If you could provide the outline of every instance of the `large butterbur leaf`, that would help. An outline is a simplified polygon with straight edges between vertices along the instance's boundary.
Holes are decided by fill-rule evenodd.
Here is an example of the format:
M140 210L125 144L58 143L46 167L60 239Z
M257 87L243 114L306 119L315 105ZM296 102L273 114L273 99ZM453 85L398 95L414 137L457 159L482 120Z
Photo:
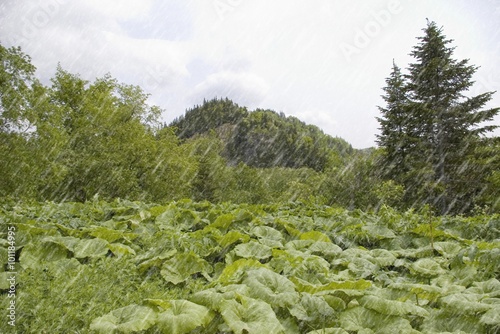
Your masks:
M340 328L326 328L317 330L307 332L307 334L347 334L349 333Z
M457 242L436 242L433 244L435 249L442 255L447 258L451 258L455 256L459 253L462 248Z
M376 263L378 265L382 267L387 267L393 265L394 263L397 259L395 255L389 251L384 249L374 249L370 251L370 255L371 255L373 259L372 261Z
M106 255L109 249L107 241L97 238L92 239L88 239L80 240L74 248L74 254L76 258L97 257Z
M445 273L445 272L437 262L431 259L427 258L423 258L418 260L411 265L411 270L415 272L417 274L421 276L428 277L433 277L438 276Z
M366 308L377 311L379 313L387 315L397 316L416 315L416 316L425 317L429 315L429 312L421 307L420 307L409 302L402 302L393 300L389 300L379 297L372 295L367 295L362 297L359 301L360 305L364 306Z
M40 243L35 243L27 245L22 249L20 257L20 263L23 268L35 268L41 266L45 262L50 262L65 259L69 257L69 251L65 246L58 243L50 242L42 242Z
M284 334L284 328L276 317L276 316L270 305L262 301L245 297L240 297L239 302L236 300L224 300L221 305L221 314L225 322L232 331L236 334L260 334L264 333L269 334Z
M172 256L177 253L177 249L150 249L149 251L141 255L135 257L138 265L138 269L141 273L146 271L153 267L157 267L160 268L164 261Z
M385 239L391 239L396 237L396 236L392 230L384 226L380 225L371 224L367 224L362 227L362 229L369 233L370 236L375 237L380 240Z
M335 244L331 242L317 241L310 245L308 251L309 252L313 254L322 255L325 257L329 257L333 258L333 257L338 255L343 251L340 247Z
M339 317L340 323L342 328L349 331L354 331L358 333L394 334L407 333L420 333L413 329L409 321L406 319L394 316L381 314L377 312L360 306L349 309L341 313Z
M424 333L439 333L443 332L458 333L487 333L479 321L480 317L473 315L468 315L465 313L450 312L447 310L434 309L430 311L430 315L424 319L420 329Z
M187 280L194 274L200 273L209 279L208 275L213 270L209 263L194 253L180 253L175 255L164 262L162 266L161 274L166 281L174 284L178 284Z
M497 279L493 278L489 280L482 282L474 282L472 286L468 290L467 288L466 293L471 293L488 295L490 297L495 297L500 298L500 283Z
M221 292L214 288L203 290L195 293L190 297L190 301L195 303L206 307L211 310L220 311L223 300L231 300L235 299L239 295L245 295L248 293L240 293L242 289L238 293L237 290L236 285L229 285L227 291ZM248 286L244 286L247 290L248 290Z
M213 314L205 307L186 300L159 300L151 299L146 301L148 304L156 306L159 311L156 322L157 327L165 334L181 334L188 333L198 327L206 326L213 319Z
M248 235L240 233L239 231L230 231L218 239L219 246L226 247L230 246L230 245L240 241L244 243L248 242L251 239Z
M239 259L232 263L227 265L222 272L218 279L219 283L226 284L239 283L246 271L250 270L265 267L258 260L252 259Z
M235 215L228 213L229 214L224 214L217 217L215 221L211 224L208 226L224 230L228 229L236 219Z
M484 314L481 318L480 321L483 325L490 326L496 329L496 330L500 330L500 303L485 313Z
M325 234L321 232L317 231L307 231L309 232L302 233L300 236L300 240L310 240L324 242L331 242L330 238Z
M250 296L254 298L262 300L273 306L286 307L294 304L299 301L299 296L295 289L295 285L288 279L266 268L262 268L260 269L252 270L248 272L246 277L242 283L245 284L250 288Z
M272 256L272 249L268 246L266 246L254 241L246 243L237 245L234 249L234 253L238 256L242 258L266 259Z
M260 239L268 239L278 241L282 241L283 239L282 233L272 227L264 226L257 226L253 228L251 232Z
M474 294L465 294L462 293L458 294L452 294L444 297L440 299L440 303L447 310L456 314L473 315L490 310L492 306L488 304L482 303L481 304L480 299L484 298L484 295Z
M335 312L323 298L319 296L315 296L307 293L303 293L298 303L289 308L290 313L299 320L308 322L312 325L323 326L331 319Z
M302 292L306 292L312 294L320 292L325 292L339 290L345 290L362 291L372 287L371 282L363 279L355 281L343 281L339 282L333 281L326 284L322 284L316 285L300 279L295 277L291 277L290 279L296 286L297 291ZM363 292L360 293L363 294Z
M372 262L364 258L354 258L350 261L349 261L347 266L350 271L357 277L365 278L374 275L379 270L379 266L378 266Z
M133 304L128 306L114 310L104 316L94 319L90 325L90 329L104 334L115 333L134 333L140 331L146 330L154 324L156 320L156 313L149 307Z
M127 255L136 255L136 254L135 250L128 246L120 243L111 243L113 244L109 244L109 249L115 256L120 257Z
M272 248L283 248L283 237L281 233L277 230L273 228L266 226L257 226L252 229L251 233L258 237L259 243L268 246Z

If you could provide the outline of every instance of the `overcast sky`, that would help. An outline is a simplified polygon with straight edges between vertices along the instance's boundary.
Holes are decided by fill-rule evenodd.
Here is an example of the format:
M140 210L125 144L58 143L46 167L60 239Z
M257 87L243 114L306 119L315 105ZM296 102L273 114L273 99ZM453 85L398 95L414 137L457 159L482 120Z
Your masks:
M470 63L481 67L475 77L476 83L469 94L500 90L500 0L433 0L366 0L362 1L342 0L91 0L0 0L0 42L5 46L21 46L38 68L37 76L47 85L55 72L58 61L67 70L91 81L108 73L122 82L138 85L151 94L150 102L164 109L164 120L168 122L205 98L226 97L249 109L264 108L282 112L318 126L330 135L342 137L357 148L374 147L378 124L375 117L379 116L378 105L383 105L382 97L386 77L390 74L393 58L404 70L412 60L408 55L417 43L416 37L420 36L428 18L443 27L444 35L454 40L456 59L470 58ZM500 91L489 106L500 106Z

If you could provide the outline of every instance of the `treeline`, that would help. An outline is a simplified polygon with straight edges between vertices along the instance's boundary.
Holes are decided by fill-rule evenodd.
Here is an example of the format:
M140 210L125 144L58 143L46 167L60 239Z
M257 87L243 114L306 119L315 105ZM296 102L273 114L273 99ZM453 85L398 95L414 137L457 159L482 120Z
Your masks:
M480 125L496 116L500 109L480 110L493 94L486 93L476 97L465 97L464 93L472 84L471 77L476 69L465 61L454 61L448 42L434 23L430 23L413 54L416 60L406 75L395 65L384 89L386 106L381 107L379 148L356 150L343 140L326 135L318 128L270 110L249 111L228 99L212 99L192 108L169 125L160 123L161 108L146 103L148 97L140 87L123 84L108 75L90 82L59 67L48 86L38 82L30 57L17 48L0 48L0 198L16 200L86 201L96 196L103 199L123 198L133 200L160 202L188 198L198 201L249 203L263 203L296 201L366 210L386 205L402 209L430 207L440 214L472 213L478 210L500 213L500 146L497 139L483 136L495 127Z
M160 124L161 109L146 104L147 96L140 87L121 84L108 75L90 82L58 67L49 87L42 84L35 77L35 69L29 57L18 48L0 47L0 99L1 105L0 128L0 197L18 200L85 201L97 196L103 199L122 198L147 201L165 201L186 198L216 202L260 203L298 201L311 201L325 204L363 208L376 206L390 196L381 195L381 190L388 184L374 185L372 153L354 151L346 141L325 135L316 127L305 124L297 119L267 110L248 111L227 99L214 99L187 111L185 115L168 126Z

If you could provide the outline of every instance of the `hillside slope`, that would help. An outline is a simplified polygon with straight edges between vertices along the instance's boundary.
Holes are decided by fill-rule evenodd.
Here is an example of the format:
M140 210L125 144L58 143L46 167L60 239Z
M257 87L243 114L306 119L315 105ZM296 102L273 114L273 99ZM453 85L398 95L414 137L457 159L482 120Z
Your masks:
M333 159L349 155L353 152L352 146L344 140L324 134L318 127L307 124L294 117L285 115L271 110L258 109L254 111L250 111L227 99L213 99L186 111L185 115L174 120L169 126L174 127L180 139L187 139L214 131L224 144L223 154L231 166L242 162L250 166L262 168L273 167L289 167L293 168L308 167L318 171L324 170Z

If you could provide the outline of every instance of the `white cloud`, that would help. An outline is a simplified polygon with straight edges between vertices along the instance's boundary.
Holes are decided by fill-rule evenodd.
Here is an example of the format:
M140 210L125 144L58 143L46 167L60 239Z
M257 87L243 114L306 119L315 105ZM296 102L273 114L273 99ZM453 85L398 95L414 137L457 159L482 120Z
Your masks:
M111 17L123 20L145 15L150 11L153 4L153 0L143 0L139 1L135 0L85 0L84 4L96 12L102 15L107 17Z
M215 97L223 98L228 97L240 105L252 108L258 107L260 103L266 95L269 89L269 86L264 79L250 72L240 72L224 71L209 75L204 81L195 86L192 96L193 103L198 103L205 98L209 99Z

